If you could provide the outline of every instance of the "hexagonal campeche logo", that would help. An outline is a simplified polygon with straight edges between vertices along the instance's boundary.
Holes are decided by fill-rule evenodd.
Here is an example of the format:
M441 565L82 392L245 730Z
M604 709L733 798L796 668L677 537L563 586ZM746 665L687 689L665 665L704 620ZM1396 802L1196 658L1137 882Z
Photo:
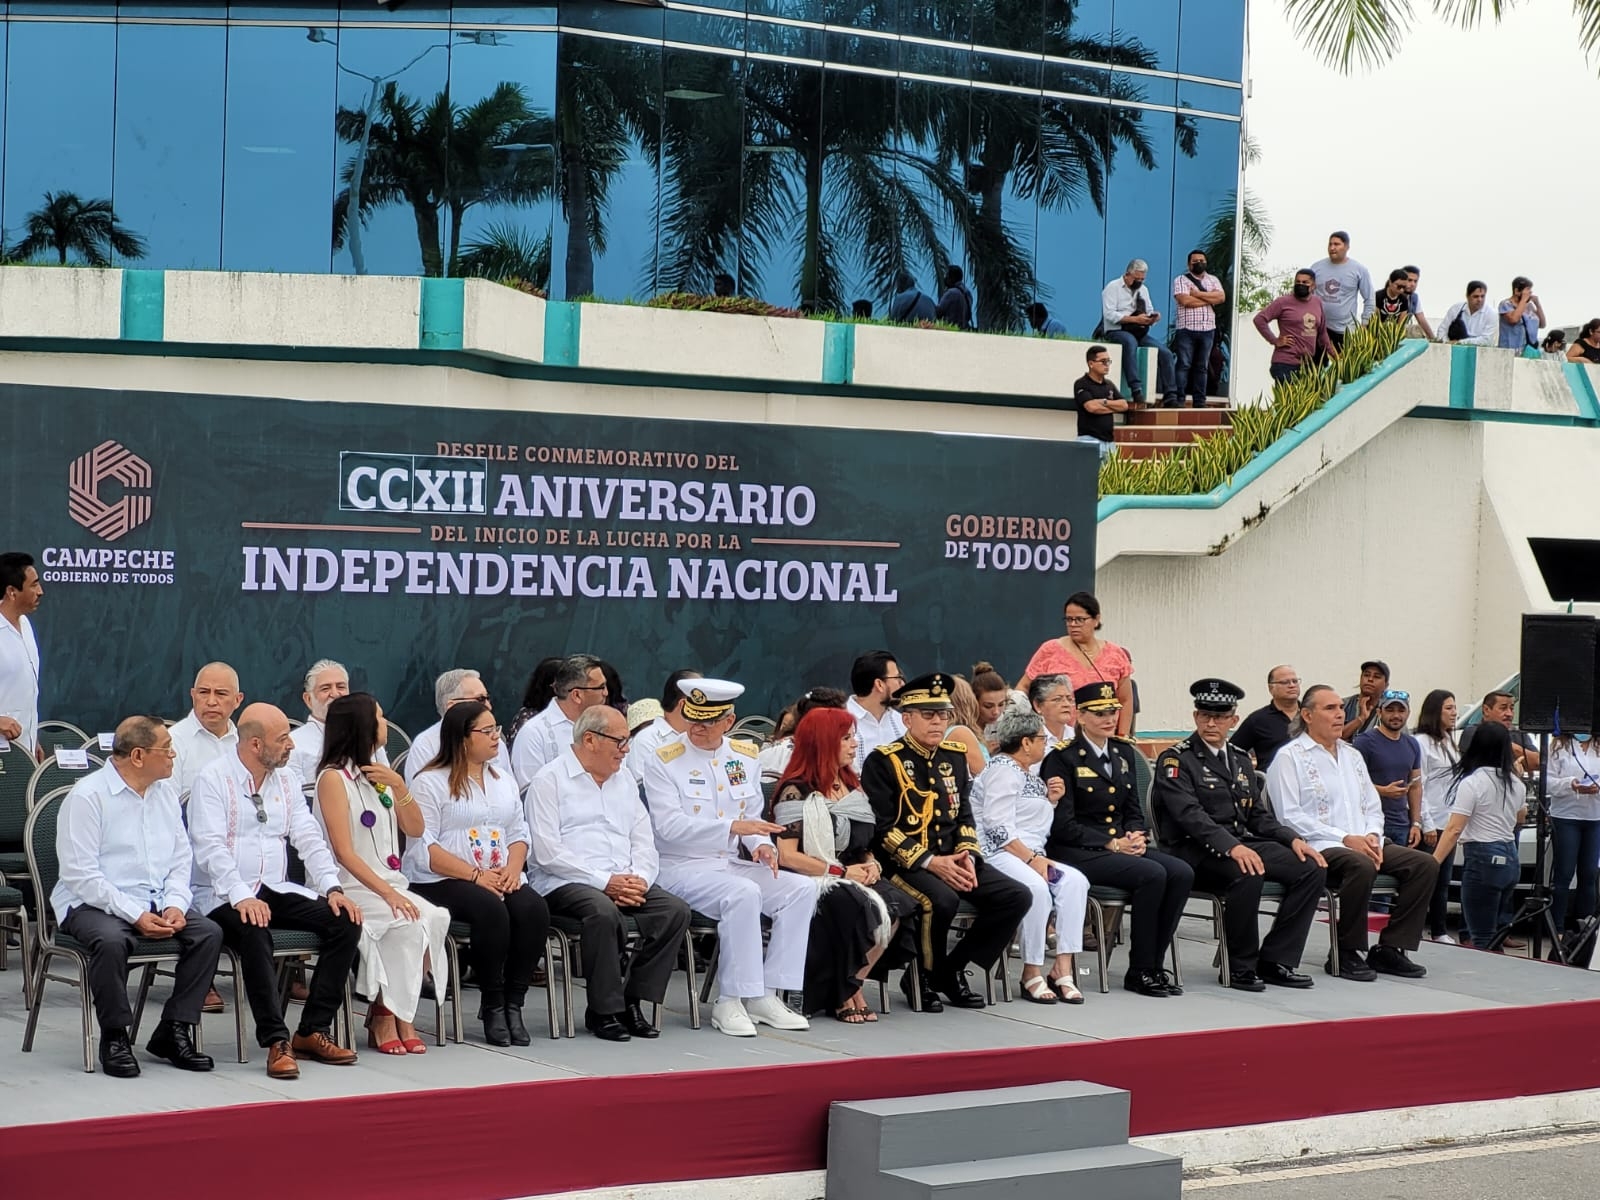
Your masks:
M106 541L116 541L146 522L152 513L152 498L149 493L153 477L151 468L145 461L114 440L106 440L72 462L69 472L69 514L76 523ZM109 483L121 484L122 492L114 501L101 498Z

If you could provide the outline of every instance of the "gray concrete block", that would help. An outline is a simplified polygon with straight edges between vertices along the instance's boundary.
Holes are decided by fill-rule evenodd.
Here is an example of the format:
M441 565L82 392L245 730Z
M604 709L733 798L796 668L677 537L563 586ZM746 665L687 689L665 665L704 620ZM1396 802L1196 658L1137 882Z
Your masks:
M976 1161L915 1167L884 1173L885 1192L900 1200L1020 1200L1025 1197L1070 1196L1072 1200L1179 1200L1182 1183L1182 1159L1125 1144Z

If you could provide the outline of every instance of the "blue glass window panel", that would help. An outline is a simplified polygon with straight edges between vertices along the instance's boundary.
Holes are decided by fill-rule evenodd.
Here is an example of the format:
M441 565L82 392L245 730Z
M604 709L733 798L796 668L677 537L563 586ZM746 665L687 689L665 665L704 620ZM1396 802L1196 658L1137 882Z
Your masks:
M116 28L112 24L20 22L10 25L7 84L4 193L3 208L7 232L13 241L19 236L25 217L43 204L45 192L71 192L84 200L113 199L114 86L116 75Z
M825 53L829 64L841 64L886 70L894 70L898 62L899 43L892 39L845 32L830 32L825 35Z
M896 32L899 26L899 12L900 0L824 0L822 8L824 21L830 25L876 30L883 32Z
M1106 136L1110 111L1102 103L1045 98L1040 119L1048 130L1048 141L1058 152L1041 160L1042 184L1039 202L1036 262L1040 301L1077 337L1088 338L1099 317L1099 294L1107 276L1105 257L1105 221L1103 210L1109 183L1099 149ZM1113 157L1110 169L1139 170L1131 156L1121 151Z
M368 209L360 238L367 274L439 274L443 267L446 220L441 200L448 163L448 120L441 120L437 110L447 89L450 31L435 29L380 29L340 27L337 45L328 49L338 55L338 109L351 119L375 110L374 133L363 159L359 136L339 140L332 204L349 186L345 177L361 166L362 206ZM350 233L334 256L334 271L360 273L355 262ZM414 205L403 192L417 196Z
M1112 95L1118 98L1174 107L1177 100L1177 81L1174 77L1130 72L1113 72L1111 80Z
M1242 89L1209 84L1198 84L1180 80L1177 89L1179 107L1231 115L1239 115L1242 103Z
M741 284L747 293L781 304L798 304L802 298L802 264L808 238L807 205L820 214L820 182L824 152L822 122L823 71L818 67L753 60L746 66L745 149L743 188Z
M707 294L712 292L714 275L722 271L734 277L737 290L743 292L740 271L744 113L743 75L747 64L739 58L672 49L663 56L661 214L652 289L661 292L680 290Z
M1112 48L1112 0L1045 0L1043 49L1047 55L1107 62Z
M334 194L336 75L336 47L308 41L304 30L294 28L235 26L229 28L225 172L227 184L223 199L223 263L224 269L329 272L332 252L330 196Z
M591 293L613 301L654 294L653 280L641 288L640 276L656 251L655 204L660 173L654 146L659 133L640 129L640 117L659 112L662 102L661 47L562 34L558 45L557 106L565 110L572 141L563 145L562 201L553 236L553 294L567 299ZM577 185L586 179L596 183L585 190ZM640 133L651 133L648 146Z
M452 259L490 241L508 240L529 250L529 262L510 271L540 287L549 288L552 225L556 204L557 164L555 147L556 33L503 31L494 44L482 45L459 39L450 52L451 103L460 111L495 97L504 106L500 123L489 130L490 140L484 145L462 146L451 140L452 175L456 182L446 236L452 244ZM461 274L459 261L453 261L448 273Z
M25 15L55 17L80 16L112 16L115 10L115 0L60 0L41 2L37 0L12 0L9 9L10 15Z
M815 298L826 309L848 313L854 299L883 297L900 262L906 177L896 160L895 79L831 70L824 75L823 142L826 147L822 183L822 225L825 271L819 272L823 285Z
M663 38L665 10L634 3L610 3L605 0L564 0L561 6L561 24L567 27L648 38Z
M665 38L670 41L744 50L746 41L746 21L741 17L670 10L666 13Z
M345 22L370 22L393 21L416 22L445 22L450 19L452 7L451 3L426 3L421 0L410 0L392 12L385 6L381 6L370 0L341 0L341 20Z
M338 19L338 4L332 0L304 0L299 3L264 4L260 3L234 3L229 5L229 16L232 21L264 21L268 20L304 22L308 25L335 25Z
M989 0L985 4L973 6L971 39L974 46L1040 52L1043 48L1044 26L1044 0Z
M973 57L969 50L954 47L930 45L911 41L902 41L900 51L900 68L902 72L956 81L964 81L969 78Z
M1181 73L1238 82L1242 80L1245 9L1244 0L1183 0L1180 25L1178 69Z
M972 81L1035 90L1041 86L1042 65L1040 60L1014 55L979 50L973 53L970 70Z
M128 0L121 0L117 7L118 18L160 18L223 19L227 17L229 6L225 3L133 3Z
M1042 86L1044 90L1073 96L1102 97L1110 93L1110 72L1103 68L1071 65L1046 60L1042 69Z
M1123 49L1136 48L1149 59L1137 65L1174 72L1178 67L1179 15L1177 0L1114 0L1113 17L1116 44Z
M1162 313L1162 321L1152 328L1152 337L1164 341L1170 329L1172 304L1166 294L1172 279L1158 277L1163 265L1171 263L1175 138L1173 113L1112 107L1108 114L1113 134L1121 143L1108 182L1105 279L1121 273L1129 260L1140 258L1152 264L1148 285L1157 310ZM1145 169L1130 150L1135 138L1142 138L1155 162L1152 168Z
M458 0L453 9L453 20L456 25L479 25L502 24L528 25L555 24L558 16L558 6L553 3L545 5L526 3L463 3Z
M1186 267L1187 252L1192 248L1205 245L1212 239L1219 221L1233 218L1238 177L1240 126L1234 122L1194 117L1185 119L1194 132L1195 155L1177 154L1173 200L1173 256L1169 272L1174 277ZM1221 274L1222 262L1211 262L1214 273ZM1234 282L1227 278L1230 294Z
M929 4L912 2L903 5L899 16L900 30L903 36L925 38L970 46L972 30L972 6L967 4Z
M738 0L724 0L729 6L746 9L751 15L764 15L811 22L822 22L826 16L824 0L749 0L747 5ZM706 0L694 0L700 4Z
M1041 155L1041 97L973 88L970 107L968 165L963 183L971 205L967 281L977 301L975 319L981 329L1022 329L1025 306L1036 298L1039 174Z
M902 79L898 91L898 147L905 186L918 218L907 222L907 235L904 249L907 269L915 276L919 287L937 297L946 264L965 265L968 245L956 205L970 205L965 165L970 148L971 90L966 87Z
M143 265L174 269L218 269L221 263L226 40L228 32L221 24L184 26L125 24L119 29L113 203L122 222L145 237L149 251Z
M751 20L746 27L746 46L749 53L759 53L820 62L823 52L823 35L820 29L775 24Z

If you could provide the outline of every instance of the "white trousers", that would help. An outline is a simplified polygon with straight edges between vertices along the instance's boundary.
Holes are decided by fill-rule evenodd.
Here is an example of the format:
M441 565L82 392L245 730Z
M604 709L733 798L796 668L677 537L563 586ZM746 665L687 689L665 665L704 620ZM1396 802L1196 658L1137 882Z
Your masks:
M774 873L762 864L733 860L661 863L658 884L690 905L694 910L717 921L719 945L719 997L747 999L763 996L770 990L802 990L811 918L817 896L812 879L790 872ZM763 956L761 921L763 914L771 918L770 940Z
M1045 958L1047 924L1054 913L1058 954L1073 954L1081 951L1090 884L1086 876L1075 868L1057 863L1050 864L1062 873L1054 884L1048 884L1035 870L1007 850L1000 850L984 860L995 869L1028 887L1033 901L1019 928L1023 961L1028 966L1042 966Z

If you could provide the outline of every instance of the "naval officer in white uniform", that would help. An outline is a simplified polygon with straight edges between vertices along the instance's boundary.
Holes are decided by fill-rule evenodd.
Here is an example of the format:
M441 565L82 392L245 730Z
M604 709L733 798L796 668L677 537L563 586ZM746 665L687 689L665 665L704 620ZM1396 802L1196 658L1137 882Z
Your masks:
M659 884L717 922L720 947L719 998L712 1011L712 1027L732 1036L755 1036L754 1021L790 1030L807 1029L809 1023L782 1003L778 991L803 989L807 945L816 889L807 877L779 872L771 835L783 828L760 818L763 808L756 746L726 738L735 720L733 703L745 690L740 684L714 679L685 679L679 683L687 732L660 745L644 765L643 784L660 860ZM770 939L763 958L761 915L771 917ZM750 853L751 861L740 860L740 845Z

